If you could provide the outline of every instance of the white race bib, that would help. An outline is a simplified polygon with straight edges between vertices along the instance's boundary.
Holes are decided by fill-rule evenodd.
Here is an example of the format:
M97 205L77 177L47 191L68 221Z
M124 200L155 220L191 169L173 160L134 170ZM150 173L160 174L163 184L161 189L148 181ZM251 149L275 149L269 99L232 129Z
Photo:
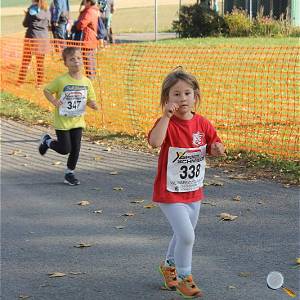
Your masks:
M188 192L197 190L203 186L203 182L205 173L205 165L206 145L195 148L182 148L170 147L168 153L167 176L167 190L171 192Z
M61 116L72 117L77 117L83 115L85 111L87 100L87 89L84 88L86 87L81 87L81 89L71 90L64 90L61 96L60 100L61 100L63 104L59 107L59 113Z

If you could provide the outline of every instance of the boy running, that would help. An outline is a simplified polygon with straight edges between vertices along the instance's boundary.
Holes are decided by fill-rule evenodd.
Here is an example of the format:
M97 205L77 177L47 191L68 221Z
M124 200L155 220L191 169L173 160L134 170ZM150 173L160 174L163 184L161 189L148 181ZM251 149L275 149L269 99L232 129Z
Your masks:
M65 172L64 183L74 186L80 184L79 180L75 177L74 172L79 156L83 128L85 128L85 123L84 116L86 105L95 110L99 110L95 101L96 97L91 81L86 77L82 75L82 68L83 62L80 48L72 47L68 47L63 50L62 55L65 65L68 69L67 73L58 77L44 88L44 94L48 101L52 103L55 107L54 114L54 125L56 132L57 139L52 139L49 134L43 135L39 146L39 154L44 155L49 148L63 155L69 154L67 164L67 168Z

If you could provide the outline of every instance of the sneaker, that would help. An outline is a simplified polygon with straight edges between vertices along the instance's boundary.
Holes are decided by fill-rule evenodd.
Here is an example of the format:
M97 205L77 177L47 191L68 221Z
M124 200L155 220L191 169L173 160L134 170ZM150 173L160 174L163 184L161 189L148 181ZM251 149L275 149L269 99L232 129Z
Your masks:
M67 173L66 175L65 173L64 182L66 184L68 184L72 186L79 185L80 183L78 179L76 179L73 173Z
M41 138L40 143L38 149L40 154L43 155L46 153L49 148L46 142L48 139L52 139L51 138L49 134L44 134Z
M181 295L183 298L187 299L191 299L196 298L204 296L203 295L202 291L197 287L193 280L192 275L190 275L179 281L178 280L178 284L176 288L177 293Z
M176 268L171 266L166 266L165 267L164 262L162 262L159 267L159 270L162 275L164 279L164 285L166 289L171 290L176 290L177 285L178 285Z

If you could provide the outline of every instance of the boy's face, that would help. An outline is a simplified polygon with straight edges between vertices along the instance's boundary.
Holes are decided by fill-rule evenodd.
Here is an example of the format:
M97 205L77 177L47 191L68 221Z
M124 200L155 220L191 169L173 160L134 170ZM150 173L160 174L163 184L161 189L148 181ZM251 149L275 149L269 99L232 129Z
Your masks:
M64 63L67 68L68 68L70 72L76 72L80 71L83 64L82 55L80 50L76 51L75 50L74 54L67 55Z

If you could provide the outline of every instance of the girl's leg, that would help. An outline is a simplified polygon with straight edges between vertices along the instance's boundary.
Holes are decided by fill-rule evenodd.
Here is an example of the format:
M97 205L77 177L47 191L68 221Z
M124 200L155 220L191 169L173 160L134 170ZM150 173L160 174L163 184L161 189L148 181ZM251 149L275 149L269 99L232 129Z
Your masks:
M196 225L200 207L200 202L198 202L189 207L190 204L179 203L171 204L160 204L161 209L166 216L168 220L171 225L174 232L175 238L172 238L169 248L170 250L169 257L173 256L171 252L174 248L174 255L176 266L177 271L180 276L184 277L191 274L192 255L192 251L195 238L194 229Z
M188 207L187 207L191 223L194 229L196 228L197 223L199 215L200 207L201 202L199 200L198 202L194 202L190 204L188 204ZM166 257L166 261L168 261L171 265L175 263L175 259L174 254L176 243L176 237L175 233L174 233L168 247L168 249Z
M81 128L70 129L70 137L71 149L69 157L68 156L67 166L69 170L73 170L77 167L76 166L79 156L81 144L82 132L83 129Z

